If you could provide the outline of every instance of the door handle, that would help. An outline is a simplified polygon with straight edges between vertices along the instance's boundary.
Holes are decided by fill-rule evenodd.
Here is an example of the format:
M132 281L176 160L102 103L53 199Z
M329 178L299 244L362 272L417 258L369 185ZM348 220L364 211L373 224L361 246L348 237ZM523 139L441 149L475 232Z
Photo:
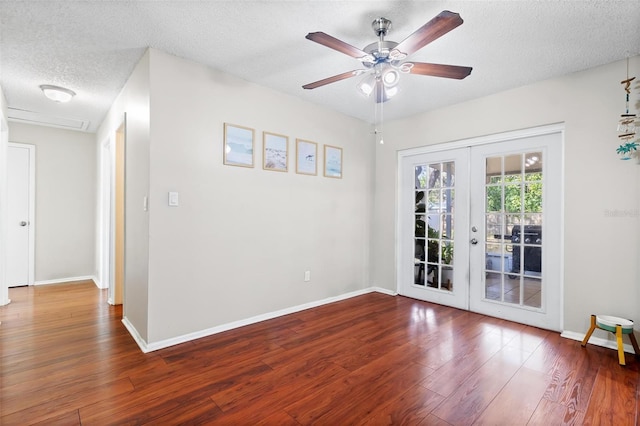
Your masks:
M479 241L475 238L472 238L470 241L470 242L472 245L476 245L478 242Z
M22 221L18 224L23 227L27 225L27 222L26 221Z

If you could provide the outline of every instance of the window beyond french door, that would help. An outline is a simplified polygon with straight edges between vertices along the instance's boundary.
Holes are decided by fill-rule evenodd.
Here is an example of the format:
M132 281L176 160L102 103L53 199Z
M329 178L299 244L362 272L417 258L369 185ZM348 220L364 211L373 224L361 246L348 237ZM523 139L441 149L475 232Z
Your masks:
M557 131L523 137L516 134L512 139L468 147L413 154L400 155L399 255L398 292L403 295L554 330L561 329L561 265L562 133Z

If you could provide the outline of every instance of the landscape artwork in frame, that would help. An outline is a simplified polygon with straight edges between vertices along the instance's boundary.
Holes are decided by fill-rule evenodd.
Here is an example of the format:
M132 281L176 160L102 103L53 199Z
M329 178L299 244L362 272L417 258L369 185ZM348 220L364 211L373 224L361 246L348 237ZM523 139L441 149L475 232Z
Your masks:
M224 164L229 165L247 167L254 167L254 130L250 128L224 123Z
M267 132L263 132L263 169L266 170L288 172L288 137L286 136Z
M296 172L300 174L317 175L317 143L298 139L296 141Z
M342 178L342 148L332 146L328 145L324 145L324 174L326 177L337 178Z

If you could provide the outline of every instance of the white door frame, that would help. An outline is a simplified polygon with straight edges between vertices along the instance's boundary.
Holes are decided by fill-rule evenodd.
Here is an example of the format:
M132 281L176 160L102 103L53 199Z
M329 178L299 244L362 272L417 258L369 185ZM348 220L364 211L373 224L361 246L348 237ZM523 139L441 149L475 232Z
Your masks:
M36 230L35 215L35 187L36 179L35 164L36 146L31 144L16 143L10 142L8 144L8 148L27 149L29 154L29 188L28 201L29 205L28 216L28 257L28 270L27 285L33 286L35 281L35 234Z
M109 288L112 276L111 269L111 244L112 214L111 210L112 202L113 157L112 152L112 137L108 137L104 142L100 144L100 183L99 206L99 219L98 260L99 264L98 279L98 287L102 289ZM109 304L111 297L109 293Z
M116 219L115 215L116 171L116 144L117 132L122 129L126 135L126 112L121 122L112 130L107 138L100 145L100 167L99 222L98 260L99 266L99 288L108 289L108 303L112 305L116 304L115 287L115 245Z
M517 130L443 143L414 148L398 151L396 170L396 210L395 214L396 220L396 238L395 257L396 279L396 292L400 292L400 286L404 275L402 269L402 225L400 219L403 215L400 199L403 190L401 186L403 181L401 177L403 161L406 157L459 148L464 148L537 136L558 133L560 134L562 145L562 157L564 157L564 123L557 123L542 126ZM562 177L559 183L561 195L560 216L560 257L559 261L560 291L560 330L564 324L564 201L564 163L562 159L560 173Z
M0 107L0 306L6 305L10 303L8 292L8 285L6 281L7 251L6 239L8 232L7 226L8 214L8 210L6 206L7 194L7 187L6 183L7 179L7 169L8 127L4 111ZM0 89L0 97L3 95Z

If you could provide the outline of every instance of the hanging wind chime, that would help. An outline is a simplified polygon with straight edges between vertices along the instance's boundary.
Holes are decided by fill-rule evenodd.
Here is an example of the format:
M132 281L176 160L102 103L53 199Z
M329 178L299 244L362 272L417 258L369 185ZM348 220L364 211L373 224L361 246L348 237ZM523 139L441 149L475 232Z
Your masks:
M629 78L629 59L627 56L627 78L620 83L624 85L624 89L626 93L626 104L625 113L621 114L617 129L620 134L618 135L621 145L617 148L616 152L621 156L620 160L630 160L637 152L638 146L640 146L637 141L633 141L636 135L636 129L638 126L636 113L629 113L629 101L631 90L630 86L635 77Z

